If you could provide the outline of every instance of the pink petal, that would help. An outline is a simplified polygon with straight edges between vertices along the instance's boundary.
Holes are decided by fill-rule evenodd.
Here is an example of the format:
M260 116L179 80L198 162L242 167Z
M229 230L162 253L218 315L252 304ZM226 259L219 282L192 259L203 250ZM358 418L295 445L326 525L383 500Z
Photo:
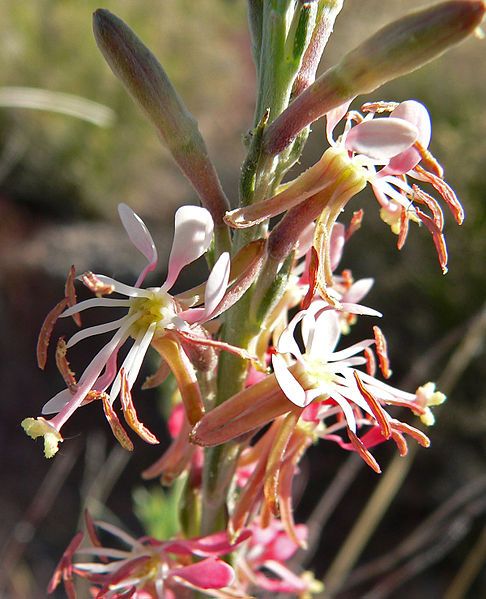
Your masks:
M418 132L416 126L402 119L389 117L370 120L360 123L351 129L346 137L345 144L346 149L353 152L364 155L374 160L386 163L393 157L409 148L417 140Z
M372 287L374 283L374 278L364 278L355 282L351 286L343 296L342 300L346 302L353 303L357 303L364 297L365 297Z
M287 567L280 563L272 560L270 560L262 564L265 568L275 575L280 579L270 578L260 572L256 573L255 578L256 584L263 589L275 593L286 593L298 595L309 589L307 583L288 569Z
M431 136L431 120L427 108L422 104L414 100L409 100L401 103L399 105L390 115L390 117L402 119L416 126L418 133L418 137L417 139L421 145L427 148L430 142Z
M346 114L351 103L354 98L339 106L332 110L326 113L326 136L328 140L331 145L333 144L333 133L336 126L339 122Z
M331 269L333 271L335 270L339 263L341 259L345 243L345 226L341 223L335 223L332 228L330 242Z
M277 354L272 356L272 364L277 382L285 395L291 401L296 405L300 407L305 407L306 403L306 393L300 384L291 373L290 373L284 360L280 355Z
M219 258L212 270L206 283L204 311L205 317L210 318L220 302L226 290L228 284L230 272L230 256L228 252L224 252Z
M196 555L205 557L210 556L221 556L230 553L239 544L248 539L251 535L250 530L244 530L232 544L229 540L228 535L225 531L219 532L202 537L190 539L169 541L164 544L164 552L173 553L179 555Z
M231 566L217 558L210 557L197 563L188 566L172 569L170 575L175 578L181 578L197 588L206 589L219 589L231 585L234 579L234 572Z
M400 118L414 125L418 131L418 137L417 139L424 148L428 147L431 137L431 123L429 114L425 106L413 100L409 100L401 103L390 115L391 118ZM414 147L411 147L391 159L389 163L379 174L380 177L392 174L398 175L406 173L411 170L420 162L421 158L420 152Z
M277 534L271 544L267 544L264 552L260 558L263 561L270 560L274 560L278 562L284 562L291 558L300 547L292 540L289 537L285 531L281 530ZM296 526L295 528L298 538L303 541L307 539L307 527L301 524Z
M315 227L315 222L310 222L300 235L298 239L297 255L296 256L297 259L301 258L307 254L311 247L313 242L314 233Z
M173 409L167 422L167 426L172 439L176 438L181 432L183 428L185 420L186 421L184 408L182 403L176 405Z
M53 397L48 401L44 405L42 409L42 415L56 414L69 403L73 396L72 392L68 389L64 389Z
M175 218L175 229L174 238L168 264L168 273L166 281L162 288L167 291L173 286L182 268L191 263L205 253L211 243L214 227L212 218L209 212L204 208L196 206L183 206L176 211Z
M147 259L149 263L140 276L135 286L139 286L147 273L154 269L156 265L158 257L156 248L151 235L143 221L127 204L122 203L118 205L119 217L129 237L133 244Z

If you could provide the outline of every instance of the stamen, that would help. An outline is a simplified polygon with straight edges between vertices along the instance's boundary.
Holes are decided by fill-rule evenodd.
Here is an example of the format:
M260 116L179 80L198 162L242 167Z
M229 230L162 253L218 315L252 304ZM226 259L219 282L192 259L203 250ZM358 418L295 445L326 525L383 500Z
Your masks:
M347 427L347 433L351 443L357 452L361 457L377 474L381 474L381 469L376 460L365 446L361 440Z
M395 430L393 431L392 432L392 438L396 445L398 449L399 453L400 456L404 457L408 452L408 446L404 437L402 434Z
M115 437L123 448L129 451L133 451L134 447L127 433L121 424L110 402L110 396L104 392L100 394L102 400L103 408L106 418Z
M56 361L56 365L66 384L66 385L73 394L76 388L76 380L75 375L71 369L68 361L66 356L67 352L67 345L64 338L62 336L58 339L55 356Z
M381 429L383 436L387 439L389 439L391 435L391 429L388 416L374 396L367 390L360 378L357 371L354 369L353 374L361 394L367 403L376 419Z
M421 431L414 427L407 424L394 419L393 418L390 422L393 429L401 432L406 433L415 439L421 446L426 447L430 447L430 438Z
M349 224L346 230L345 236L345 240L348 241L353 234L359 230L362 224L363 219L364 215L364 210L360 209L357 211L353 212L353 214Z
M37 361L39 368L43 370L45 367L47 359L47 351L54 326L57 320L65 308L68 302L67 298L64 298L48 313L43 323L39 334L36 353L37 353Z
M317 284L317 280L319 268L319 259L318 254L315 248L311 246L311 251L308 272L309 281L309 285L308 290L306 295L303 299L301 303L301 309L303 310L308 309L316 292Z
M370 102L364 103L361 107L361 111L366 113L381 114L387 112L391 112L399 106L399 102L387 101L378 101L374 102Z
M382 373L385 379L389 379L392 373L387 352L387 345L386 340L381 330L378 326L374 325L373 329L376 346L376 351L379 361L379 366Z
M375 376L376 370L376 363L375 356L372 350L369 347L364 349L364 354L367 361L366 364L366 369L367 373L371 376Z
M417 215L427 228L431 234L438 256L440 266L443 274L447 274L448 270L447 265L448 257L445 239L444 236L433 220L417 208L416 213Z
M65 296L67 300L67 306L71 307L75 306L77 302L77 298L74 285L75 275L76 273L74 265L72 265L68 274L65 285ZM81 325L81 316L77 313L73 315L73 319L79 328Z
M158 444L159 442L156 436L139 421L133 402L130 390L124 369L122 368L120 372L121 378L121 391L120 395L124 417L128 425L146 442L152 444Z
M435 198L434 198L422 190L416 185L412 185L413 193L413 201L421 203L427 206L431 212L433 217L433 221L440 230L442 230L444 225L444 220L443 213Z
M81 279L84 285L93 293L98 297L111 294L115 289L114 285L105 283L98 278L93 272L89 271L81 275Z
M449 185L441 178L427 171L420 166L416 166L415 170L421 180L428 182L436 189L444 200L452 213L457 223L461 225L464 219L464 210L455 193Z
M408 216L407 211L403 206L400 206L400 228L397 243L397 249L400 250L403 248L408 234L409 226L409 220Z
M433 174L442 179L444 174L443 168L437 160L427 148L425 147L417 140L414 145L415 149L417 149L421 157L421 161L425 169L432 171Z

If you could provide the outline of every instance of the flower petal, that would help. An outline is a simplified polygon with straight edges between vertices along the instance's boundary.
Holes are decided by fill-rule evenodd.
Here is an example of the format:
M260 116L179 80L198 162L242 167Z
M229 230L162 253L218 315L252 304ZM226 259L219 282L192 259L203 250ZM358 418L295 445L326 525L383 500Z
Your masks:
M94 307L130 307L130 300L115 299L107 298L92 298L78 303L75 305L65 310L60 316L60 318L71 316L76 313Z
M291 402L300 407L304 407L307 404L305 391L300 384L291 373L290 373L284 360L280 355L277 354L272 356L272 364L277 382L286 396Z
M332 110L326 113L326 135L328 140L331 145L333 145L333 133L335 128L338 123L345 115L351 103L354 98L344 103Z
M144 275L155 268L158 258L156 248L151 235L141 218L126 204L120 203L118 206L118 211L121 222L134 246L147 258L149 264L143 271ZM141 282L136 281L140 285Z
M196 206L183 206L176 211L175 218L175 229L174 238L168 264L168 271L167 278L163 286L163 290L169 290L174 284L182 268L191 263L205 253L211 243L214 225L210 213L204 208Z
M280 335L277 344L277 350L281 353L289 353L297 358L301 356L301 352L294 338L294 332L297 325L306 315L306 311L302 311L297 313Z
M345 145L347 150L363 155L374 160L386 163L393 157L410 148L417 139L418 135L418 131L416 126L400 118L395 118L389 117L364 121L352 128L346 136Z
M231 566L219 559L211 557L191 565L173 569L170 573L173 578L181 578L197 588L204 589L219 589L230 585L234 579L234 572Z
M346 239L346 231L345 226L341 223L336 222L332 228L330 242L330 254L331 270L334 271L337 267L341 259L343 252L344 246Z
M418 137L417 139L423 147L427 148L430 142L431 136L431 123L430 116L426 107L422 104L414 100L406 100L408 101L401 102L397 108L391 112L390 117L393 118L400 118L416 126L418 133Z
M341 332L338 314L333 310L328 310L323 312L316 318L314 332L306 347L306 353L316 358L321 358L327 361L327 357L332 352L339 340Z
M223 252L211 271L206 284L205 295L204 314L206 318L210 318L220 302L226 290L228 284L230 272L230 256L228 252Z
M127 319L127 315L117 320L86 328L74 334L69 340L66 347L69 348L73 346L82 340L86 338L91 336L105 333L116 329L123 325L124 321Z

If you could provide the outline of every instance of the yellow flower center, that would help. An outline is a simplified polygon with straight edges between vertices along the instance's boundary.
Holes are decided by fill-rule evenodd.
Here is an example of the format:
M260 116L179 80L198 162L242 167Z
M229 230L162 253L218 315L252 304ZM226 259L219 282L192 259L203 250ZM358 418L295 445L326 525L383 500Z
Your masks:
M327 366L327 363L321 359L317 359L305 354L301 357L302 363L300 362L296 364L293 370L293 374L303 388L307 391L314 389L334 384L335 378L334 373L330 372ZM325 393L319 398L323 399L329 396Z
M132 299L129 311L129 316L139 311L140 316L132 326L130 330L130 335L135 338L143 331L146 331L151 324L156 323L156 331L163 331L169 325L176 313L175 304L173 299L167 292L163 291L159 288L147 289L150 293L150 297L138 297Z

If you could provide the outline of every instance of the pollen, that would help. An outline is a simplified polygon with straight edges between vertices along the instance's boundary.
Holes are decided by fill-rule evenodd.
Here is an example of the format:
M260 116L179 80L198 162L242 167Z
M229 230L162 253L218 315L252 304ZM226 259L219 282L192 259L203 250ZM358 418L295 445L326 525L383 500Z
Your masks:
M46 458L51 458L58 452L58 444L64 440L58 430L42 417L38 417L37 419L31 418L27 418L22 421L21 425L27 435L34 439L40 436L44 436L44 454Z

